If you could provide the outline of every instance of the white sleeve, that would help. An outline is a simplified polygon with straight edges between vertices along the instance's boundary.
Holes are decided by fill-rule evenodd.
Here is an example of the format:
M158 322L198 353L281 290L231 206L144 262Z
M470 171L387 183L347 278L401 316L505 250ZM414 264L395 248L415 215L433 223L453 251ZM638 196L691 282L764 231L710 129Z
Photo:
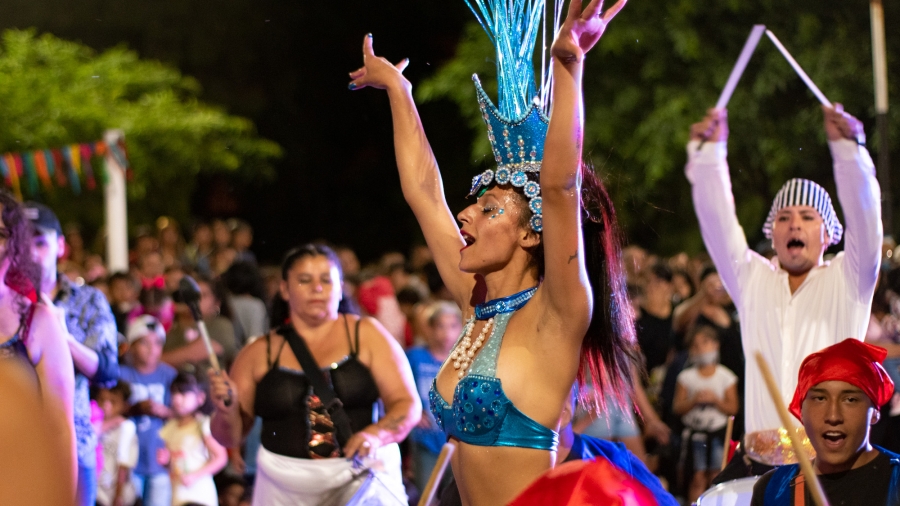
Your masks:
M875 172L875 167L867 150L851 140L844 139L829 142L834 164L834 172L838 196L842 209L845 228L844 238L844 275L850 289L858 301L867 302L871 300L877 279L880 262L883 237L881 217L881 195Z
M691 141L687 146L688 161L685 169L686 175L692 187L692 198L705 246L717 269L719 275L725 287L735 304L740 307L740 282L743 273L747 272L752 256L743 230L737 219L728 166L726 159L728 145L724 142L712 143L706 142L701 148L699 141Z
M135 424L130 420L125 420L120 427L120 431L117 452L117 457L118 465L132 469L136 466L138 458L139 448L139 444L136 432Z
M212 437L211 432L211 420L209 416L203 415L199 418L201 432L204 437Z

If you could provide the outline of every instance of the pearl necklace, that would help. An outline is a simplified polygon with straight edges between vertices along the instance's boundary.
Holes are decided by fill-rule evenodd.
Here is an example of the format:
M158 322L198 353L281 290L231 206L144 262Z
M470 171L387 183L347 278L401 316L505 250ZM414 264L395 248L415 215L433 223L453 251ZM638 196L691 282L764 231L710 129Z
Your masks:
M458 378L462 379L471 365L474 357L477 351L483 344L493 323L493 318L488 319L474 343L471 338L474 328L476 319L472 318L467 322L464 337L452 352L450 358L453 362L454 368L458 370Z

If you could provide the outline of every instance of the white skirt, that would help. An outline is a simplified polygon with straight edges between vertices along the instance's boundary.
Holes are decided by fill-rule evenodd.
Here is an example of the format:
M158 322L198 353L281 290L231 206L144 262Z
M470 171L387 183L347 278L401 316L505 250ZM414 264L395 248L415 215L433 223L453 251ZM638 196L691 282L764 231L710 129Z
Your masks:
M357 473L351 460L341 458L327 459L301 459L275 454L260 446L257 458L257 468L252 505L257 506L317 506L335 495L335 491L349 484ZM364 459L363 465L375 471L375 477L383 486L370 488L373 497L366 497L364 504L395 506L406 506L408 499L402 482L401 459L399 446L395 443L379 448L373 457Z

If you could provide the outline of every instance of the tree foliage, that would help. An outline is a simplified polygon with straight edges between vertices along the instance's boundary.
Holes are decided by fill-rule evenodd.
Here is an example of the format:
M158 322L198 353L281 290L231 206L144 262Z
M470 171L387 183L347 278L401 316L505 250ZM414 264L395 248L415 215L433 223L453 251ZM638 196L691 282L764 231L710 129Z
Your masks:
M615 19L599 44L587 57L584 81L586 116L585 155L605 177L630 240L665 254L682 249L695 251L702 246L691 203L689 186L683 175L684 151L690 124L701 119L706 109L713 106L754 23L767 24L833 102L840 102L867 125L873 157L880 147L874 139L874 97L868 3L802 0L787 4L770 0L703 2L677 0L670 2L631 2ZM830 156L826 144L819 105L774 46L764 36L729 105L730 128L729 160L739 218L751 242L762 240L760 229L773 194L789 177L806 177L820 182L835 195ZM489 149L469 76L475 71L482 75L482 82L494 83L493 53L486 35L474 21L468 25L454 57L416 90L419 101L447 99L456 103L473 131L473 159L490 160ZM900 76L900 59L889 57L900 53L900 39L888 32L889 75ZM889 117L891 140L900 135L900 115L895 107ZM900 96L897 78L890 83L890 97ZM891 159L900 164L896 148ZM890 11L885 24L893 27Z
M190 214L190 198L198 174L224 171L246 175L248 179L270 177L273 173L269 161L282 155L278 144L258 137L251 120L227 114L222 108L203 103L199 98L201 90L197 81L162 63L140 59L136 53L121 46L98 53L84 45L59 39L49 34L38 35L33 31L7 30L0 39L0 132L0 153L52 148L74 143L100 140L107 129L118 128L124 130L132 176L128 183L129 217L133 223L147 222L160 215L170 215L185 222ZM38 198L50 202L63 220L77 220L93 228L102 223L102 191L88 192L75 197L69 189L55 188L27 198Z

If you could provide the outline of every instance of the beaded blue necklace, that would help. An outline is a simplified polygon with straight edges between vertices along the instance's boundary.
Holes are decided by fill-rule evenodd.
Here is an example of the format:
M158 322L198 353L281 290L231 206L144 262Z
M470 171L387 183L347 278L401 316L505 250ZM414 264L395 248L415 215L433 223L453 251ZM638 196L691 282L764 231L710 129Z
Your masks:
M493 317L501 313L509 313L517 310L526 304L532 297L538 288L536 286L506 297L492 300L475 306L475 317L479 320L485 320Z

